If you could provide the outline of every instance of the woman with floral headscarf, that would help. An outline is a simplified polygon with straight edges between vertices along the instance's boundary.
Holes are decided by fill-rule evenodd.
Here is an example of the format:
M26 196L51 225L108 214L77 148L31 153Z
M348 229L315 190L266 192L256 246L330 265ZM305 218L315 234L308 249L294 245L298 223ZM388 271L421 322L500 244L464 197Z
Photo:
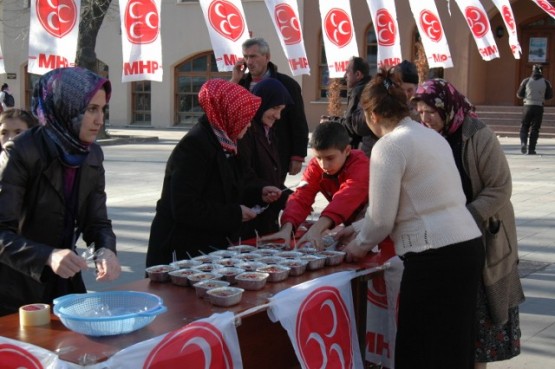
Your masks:
M237 241L243 223L255 218L257 213L244 204L253 199L267 203L275 201L282 193L276 186L246 186L242 167L237 156L237 141L244 136L260 104L261 99L239 85L220 79L211 79L202 86L198 96L200 105L205 113L176 146L167 162L161 197L156 206L156 214L152 223L146 261L147 266L170 263L173 258L184 259L194 255L211 252L215 248L226 248L230 241Z
M40 302L51 303L54 298L70 293L81 293L86 291L80 272L88 267L85 259L76 253L75 244L80 235L88 245L94 244L96 250L102 249L106 258L96 263L97 280L108 281L118 277L121 269L116 254L116 240L110 221L107 217L104 170L102 149L94 142L104 120L104 109L110 97L111 86L109 81L87 70L75 67L56 69L42 76L35 87L33 95L33 112L39 121L40 125L18 135L14 140L7 143L0 160L0 266L0 310L0 314L16 312L21 305Z
M518 306L524 299L517 268L518 258L516 229L514 212L510 200L512 188L511 173L504 153L494 133L482 122L478 119L470 102L450 83L442 79L431 79L419 86L412 100L416 104L422 123L443 135L450 145L458 168L466 197L468 208L482 232L486 250L486 260L478 295L477 316L476 368L485 368L487 362L505 360L520 354L520 335Z

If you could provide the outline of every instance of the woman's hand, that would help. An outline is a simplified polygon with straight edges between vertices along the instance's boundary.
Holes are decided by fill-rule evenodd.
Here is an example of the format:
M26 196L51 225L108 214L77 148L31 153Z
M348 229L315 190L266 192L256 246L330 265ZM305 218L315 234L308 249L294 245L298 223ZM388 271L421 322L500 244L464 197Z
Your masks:
M264 242L268 241L283 240L284 243L289 247L291 239L292 231L292 226L290 223L286 223L278 232L260 237L258 241Z
M96 260L97 275L96 280L99 281L110 281L114 280L118 278L121 272L121 266L118 258L114 252L109 249L102 248L103 252L102 258Z
M265 186L262 190L262 200L266 203L271 203L277 201L281 196L282 191L278 188L274 186Z
M311 226L297 242L297 247L301 247L304 245L302 244L310 243L312 247L316 248L321 251L324 247L322 239L322 232L318 229L315 228L317 227Z
M367 255L368 251L368 250L361 245L359 243L355 238L346 246L341 250L346 252L346 258L345 258L347 262L357 262L361 260Z
M357 233L352 225L351 225L342 229L335 234L334 237L338 242L338 245L345 245L349 244L352 240L354 240L357 234Z
M242 213L242 222L246 222L251 220L255 218L257 215L257 213L248 207L243 205L240 205Z
M54 273L65 279L72 277L79 272L87 269L87 264L84 258L76 254L72 250L68 249L54 249L50 255L46 263L49 267L50 266Z

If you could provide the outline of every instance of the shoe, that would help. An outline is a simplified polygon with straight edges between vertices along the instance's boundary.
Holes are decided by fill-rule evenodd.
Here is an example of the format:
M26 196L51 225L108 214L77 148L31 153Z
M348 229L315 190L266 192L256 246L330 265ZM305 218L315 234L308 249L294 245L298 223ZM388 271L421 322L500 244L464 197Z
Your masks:
M535 150L529 150L528 153L528 155L536 155L537 154Z
M521 146L521 152L522 154L526 154L527 150L527 146L524 142Z

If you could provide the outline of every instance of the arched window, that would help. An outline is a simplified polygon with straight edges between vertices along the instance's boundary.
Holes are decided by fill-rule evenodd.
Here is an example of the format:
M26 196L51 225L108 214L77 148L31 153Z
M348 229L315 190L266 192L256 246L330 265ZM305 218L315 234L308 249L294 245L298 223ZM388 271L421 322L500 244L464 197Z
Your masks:
M220 78L228 80L231 78L231 72L219 72L217 66L213 52L209 51L195 56L186 60L175 67L175 125L185 126L195 124L203 112L198 103L198 93L202 85L209 79L216 78Z
M319 59L318 71L319 75L319 99L327 99L328 95L329 77L329 73L325 51L323 38L320 34ZM370 66L370 75L374 75L377 71L377 41L374 30L371 24L367 28L365 35L365 44L366 58ZM343 85L341 93L341 97L346 97L346 86ZM362 54L361 57L365 57Z
M132 83L132 125L151 125L151 81L140 81Z
M368 61L370 68L370 75L372 76L377 73L377 61L378 45L376 36L374 31L373 24L368 24L366 31L366 38L365 36L366 43L365 47L366 53L366 60Z

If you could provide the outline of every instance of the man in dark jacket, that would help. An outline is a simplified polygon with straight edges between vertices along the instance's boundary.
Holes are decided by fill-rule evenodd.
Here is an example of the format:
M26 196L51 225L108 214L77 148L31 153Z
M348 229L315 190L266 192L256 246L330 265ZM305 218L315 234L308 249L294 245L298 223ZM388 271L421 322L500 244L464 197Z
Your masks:
M524 107L520 130L521 148L522 154L536 155L536 145L539 137L539 132L542 122L544 110L544 101L553 98L553 90L550 82L543 78L541 65L535 64L533 68L531 77L525 78L521 83L517 93L517 97L524 100ZM530 139L528 143L528 134L530 134Z
M238 60L233 70L231 81L251 90L257 82L265 78L274 78L278 80L285 86L292 98L294 103L286 107L281 115L281 119L274 124L282 171L281 175L284 182L287 174L296 175L301 171L303 161L307 154L308 134L308 126L304 110L304 105L300 85L292 78L277 71L277 67L270 60L270 49L268 44L263 38L251 38L244 42L242 46L244 59Z

